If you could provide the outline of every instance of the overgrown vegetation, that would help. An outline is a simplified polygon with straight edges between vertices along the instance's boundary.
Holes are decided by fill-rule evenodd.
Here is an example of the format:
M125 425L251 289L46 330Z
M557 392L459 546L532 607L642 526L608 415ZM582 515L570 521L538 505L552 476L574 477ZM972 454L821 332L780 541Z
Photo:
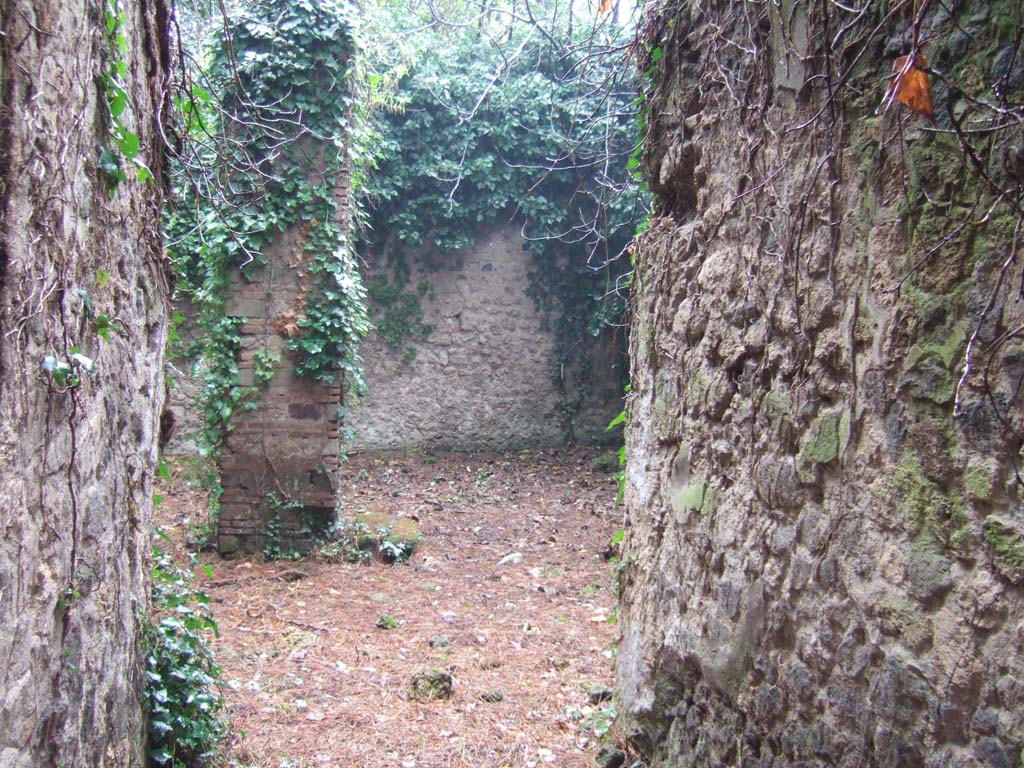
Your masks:
M145 655L145 689L144 700L147 717L148 753L152 764L166 768L187 768L208 762L215 756L226 729L220 685L220 671L213 658L208 639L210 633L217 634L217 628L206 595L194 587L194 577L191 570L175 563L170 554L159 546L154 546L151 575L152 593L152 612L144 624L143 639Z
M286 231L298 227L301 247L310 255L301 306L288 335L287 347L295 356L295 372L326 383L345 375L354 391L362 388L358 342L367 334L366 297L347 234L347 211L340 208L336 193L351 161L347 140L359 108L353 94L354 10L346 1L281 4L258 0L224 20L224 30L214 36L205 64L186 71L179 104L184 142L173 173L178 204L166 222L168 250L179 274L179 290L201 306L200 325L205 333L202 352L205 362L203 452L217 455L233 414L255 390L240 384L238 372L239 328L245 317L226 317L225 296L231 281L246 280L254 269L267 263L267 247ZM266 386L272 373L267 357L257 383Z
M622 254L645 210L627 164L636 145L635 83L622 55L630 33L612 19L573 19L571 8L541 3L533 7L530 21L516 18L514 10L496 2L483 15L468 7L434 15L378 11L373 23L396 37L411 30L397 54L378 44L377 66L399 73L393 94L401 106L380 114L379 164L362 189L367 221L358 248L370 258L386 255L391 275L371 289L378 309L375 319L389 344L400 348L403 336L421 334L423 285L410 292L405 287L413 257L426 273L452 263L456 251L473 246L482 231L506 224L522 232L536 261L528 291L545 313L557 342L550 375L563 396L562 414L567 431L587 396L592 379L588 354L594 338L621 322L624 310L623 288L630 265Z

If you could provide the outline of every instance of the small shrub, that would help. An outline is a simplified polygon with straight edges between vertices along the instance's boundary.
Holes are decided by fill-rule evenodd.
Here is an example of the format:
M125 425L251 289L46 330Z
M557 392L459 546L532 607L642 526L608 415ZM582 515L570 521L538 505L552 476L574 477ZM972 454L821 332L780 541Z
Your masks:
M412 556L421 538L414 522L404 517L393 524L389 524L377 515L365 514L351 520L343 518L335 522L329 534L319 545L319 556L329 560L340 559L347 562L364 563L376 558L386 563L393 564L406 561Z
M146 663L144 701L147 718L148 751L150 764L164 768L189 768L205 764L214 758L227 728L222 715L223 701L220 691L220 669L215 663L207 638L210 631L217 635L217 627L209 607L209 597L193 588L194 575L190 570L175 563L170 555L158 546L153 547L151 616L144 623L143 638Z

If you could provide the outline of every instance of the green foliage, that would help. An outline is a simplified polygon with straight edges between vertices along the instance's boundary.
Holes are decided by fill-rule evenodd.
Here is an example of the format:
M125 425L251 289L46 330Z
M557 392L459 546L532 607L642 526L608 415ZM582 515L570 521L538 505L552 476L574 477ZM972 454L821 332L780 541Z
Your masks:
M353 563L366 563L376 558L386 563L395 564L405 562L413 555L421 537L413 524L410 528L403 525L377 524L374 516L351 519L340 518L319 541L318 555L322 558Z
M375 553L371 547L362 545L371 538L371 529L365 522L341 518L335 522L332 529L326 539L320 544L318 552L319 556L331 561L338 560L351 563L365 563L371 561Z
M223 701L219 692L220 670L215 663L208 642L209 632L217 634L217 626L210 610L208 597L193 587L194 576L191 571L174 563L170 555L158 546L153 547L152 590L152 614L144 625L143 638L146 665L144 700L147 717L148 747L151 764L168 768L187 768L206 763L215 756L227 728L222 713Z
M405 278L399 273L393 281L385 274L377 273L367 281L367 291L373 306L378 309L374 317L374 325L379 337L393 348L401 348L406 337L424 339L434 330L434 326L423 322L422 300L430 290L429 283L421 281L414 292L405 291ZM413 347L406 347L405 352L410 359L416 353Z
M253 376L255 384L261 388L266 389L272 380L274 373L274 366L281 361L282 357L281 353L271 353L265 349L258 349L254 354L254 361Z
M204 350L207 366L203 373L203 385L199 397L203 418L203 428L200 434L199 449L202 456L216 456L219 452L226 434L231 428L231 418L237 409L251 403L249 398L255 389L243 386L239 382L238 356L241 345L240 327L243 318L221 317L208 324Z
M586 352L604 328L621 320L625 302L619 290L630 267L619 256L632 236L640 210L627 163L635 141L633 81L625 74L632 71L610 55L584 55L596 45L584 23L560 43L524 24L498 30L483 24L462 30L457 37L437 29L411 33L420 45L396 91L405 108L382 115L379 167L362 189L369 221L358 249L402 259L411 248L436 267L453 252L473 245L481 229L512 221L527 236L536 265L528 290L546 316L557 340L551 376L563 395L567 428L587 396L591 377ZM409 328L394 318L417 318L411 306L403 305L404 313L382 313L388 342L397 347ZM393 19L395 27L415 26L417 18ZM612 27L604 33L613 39L626 33ZM445 56L428 53L443 48Z
M616 505L621 505L624 499L625 485L626 480L625 475L625 468L627 460L627 448L624 441L617 452L618 466L618 470L616 471L617 489L615 501ZM611 431L621 426L625 426L627 419L627 412L624 406L622 411L613 418L606 428L606 431ZM632 385L627 383L624 389L624 394L627 396L632 393Z
M53 385L60 390L68 390L76 388L81 382L81 375L94 372L94 360L80 353L78 347L70 347L68 359L59 358L54 356L45 356L42 362L42 367L49 377Z
M123 166L127 164L139 180L152 180L154 176L139 157L140 145L139 136L128 128L124 118L129 104L126 82L128 70L128 43L125 31L127 17L117 0L106 0L103 10L103 19L108 45L108 62L99 82L109 117L109 132L112 144L100 147L98 161L99 168L107 177L111 195L115 192L118 185L128 178Z
M365 296L335 195L346 161L346 142L355 109L352 97L353 5L345 0L273 2L258 0L228 20L226 28L215 35L208 57L210 62L203 88L193 83L178 93L179 132L194 143L193 159L179 161L174 173L178 206L166 219L168 251L178 271L180 287L202 308L199 323L207 332L202 352L208 368L202 398L204 415L203 448L210 455L219 450L233 412L255 390L238 385L239 318L225 318L224 299L233 274L240 270L245 274L266 261L265 248L286 230L297 231L311 259L308 271L311 280L297 325L300 332L287 341L298 374L333 383L342 371L348 374L354 391L363 388L358 344L368 331ZM256 360L255 381L266 388L273 374L274 357L266 352Z
M282 497L272 492L267 495L266 502L271 512L264 533L264 543L261 551L268 560L275 561L301 559L301 553L293 548L284 546L283 541L283 535L282 515L291 512L301 511L303 506L300 502Z

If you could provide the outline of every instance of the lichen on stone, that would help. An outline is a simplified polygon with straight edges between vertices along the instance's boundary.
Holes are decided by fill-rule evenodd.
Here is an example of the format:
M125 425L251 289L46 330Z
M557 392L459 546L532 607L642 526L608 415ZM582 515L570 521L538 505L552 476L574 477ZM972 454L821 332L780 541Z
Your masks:
M915 397L942 405L950 402L954 396L957 377L953 372L958 355L967 339L966 323L960 322L937 334L929 334L933 338L915 343L908 351L901 379L901 387L909 390Z
M980 501L988 501L993 494L995 481L995 473L992 467L984 465L972 465L967 470L964 476L964 487L968 497Z
M995 566L1000 575L1016 584L1024 582L1024 527L1002 516L990 515L983 523L983 538L991 549Z
M895 496L897 508L906 520L912 534L941 545L958 555L965 555L969 547L971 532L970 520L962 494L955 491L946 491L926 476L918 458L911 454L903 458L896 467L890 487Z
M850 436L850 419L848 409L828 411L819 415L804 434L798 456L798 471L802 480L806 482L811 479L811 472L814 465L827 464L837 459L845 449Z
M685 486L673 495L672 502L673 507L677 512L698 510L702 508L704 502L704 498L707 486L702 480Z

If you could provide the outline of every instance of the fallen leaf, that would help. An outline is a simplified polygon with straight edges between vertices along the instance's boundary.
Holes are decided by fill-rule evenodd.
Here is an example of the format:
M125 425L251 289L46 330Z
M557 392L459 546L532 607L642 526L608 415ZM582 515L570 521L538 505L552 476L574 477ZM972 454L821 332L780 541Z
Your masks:
M884 103L887 107L894 99L916 112L925 116L934 121L933 108L930 93L930 86L927 74L922 70L928 64L924 54L919 54L911 64L908 56L898 57L893 64L893 73Z

